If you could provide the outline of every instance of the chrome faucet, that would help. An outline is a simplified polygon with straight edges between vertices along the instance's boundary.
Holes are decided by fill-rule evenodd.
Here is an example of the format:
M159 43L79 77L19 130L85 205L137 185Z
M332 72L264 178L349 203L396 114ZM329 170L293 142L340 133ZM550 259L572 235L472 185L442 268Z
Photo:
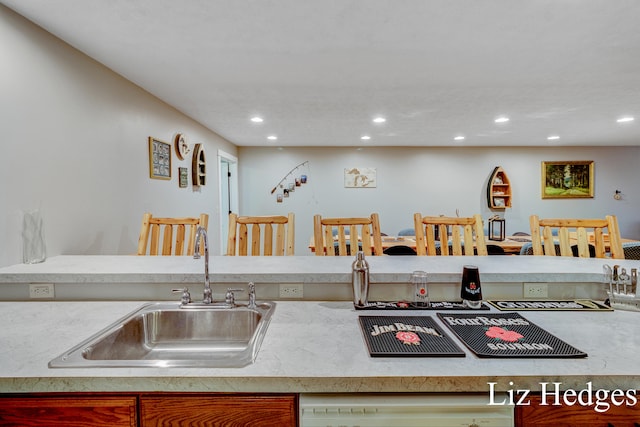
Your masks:
M201 236L204 241L204 266L205 270L204 275L204 287L203 304L211 304L213 301L212 296L212 292L210 284L209 271L209 246L207 232L202 226L198 226L196 233L195 239L194 254L194 259L200 259L200 246Z

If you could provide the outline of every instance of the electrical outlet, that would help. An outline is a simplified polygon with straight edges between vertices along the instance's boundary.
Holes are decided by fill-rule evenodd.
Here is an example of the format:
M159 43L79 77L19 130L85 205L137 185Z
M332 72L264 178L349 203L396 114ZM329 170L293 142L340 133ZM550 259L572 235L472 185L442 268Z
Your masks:
M528 283L524 282L523 285L523 294L525 298L546 298L548 295L548 283Z
M303 298L303 283L288 283L286 284L280 284L279 289L279 297L281 298L298 299Z
M30 298L35 299L41 299L54 298L54 284L29 284L29 294Z

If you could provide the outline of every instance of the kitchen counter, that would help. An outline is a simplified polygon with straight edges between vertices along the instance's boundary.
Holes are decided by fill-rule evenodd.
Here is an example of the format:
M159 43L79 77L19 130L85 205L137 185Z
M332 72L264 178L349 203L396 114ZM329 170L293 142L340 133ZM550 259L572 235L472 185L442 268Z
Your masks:
M368 257L372 285L370 300L387 300L409 298L412 292L408 284L411 271L423 270L428 273L431 294L437 300L450 300L456 298L463 265L471 263L479 267L486 299L523 298L523 282L549 283L549 298L584 298L605 299L602 266L606 263L611 265L613 260L523 256L429 257L410 257L387 256L383 257ZM202 292L204 261L188 257L112 256L55 256L42 263L29 265L21 264L0 268L0 300L29 300L28 283L48 283L55 284L55 300L175 300L172 289L187 286L195 297ZM350 300L352 292L350 286L352 257L321 257L307 256L285 257L233 257L217 256L210 258L210 273L215 298L223 298L227 287L244 287L250 280L256 283L258 297L264 299L279 299L279 285L289 283L304 284L304 300ZM639 265L637 260L614 260L629 270Z
M0 343L0 392L164 391L287 392L473 392L488 393L488 382L496 382L496 390L521 389L540 390L540 382L562 382L562 389L583 390L590 381L595 389L636 389L640 383L640 367L636 364L640 338L637 328L640 313L620 311L606 312L522 312L522 316L590 355L582 359L479 359L460 344L467 356L462 358L370 358L357 321L358 314L393 315L398 313L386 311L355 311L350 302L279 302L255 363L240 369L160 368L123 368L51 369L47 367L48 361L139 306L144 301L92 302L59 302L0 302ZM405 314L435 316L435 312L413 311Z
M492 256L410 257L384 256L380 257L366 257L370 267L372 281L382 283L404 281L413 270L426 270L433 282L454 282L459 280L463 264L473 264L478 266L486 282L576 282L600 282L603 263L637 266L638 261L601 259L589 259L523 256ZM55 256L39 264L21 264L0 268L0 284L35 282L68 283L197 283L202 281L203 260L186 256L170 257L135 256L67 256ZM324 257L304 256L282 257L242 257L210 256L210 273L212 281L235 283L239 281L272 282L340 283L350 282L351 267L354 257Z

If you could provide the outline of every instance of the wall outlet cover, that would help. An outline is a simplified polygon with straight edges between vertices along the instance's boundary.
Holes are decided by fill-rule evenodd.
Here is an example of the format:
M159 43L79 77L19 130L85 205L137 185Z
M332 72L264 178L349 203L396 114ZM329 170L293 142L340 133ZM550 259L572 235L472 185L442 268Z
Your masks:
M280 284L279 291L279 297L281 298L294 299L298 299L303 298L303 283L288 283L286 284Z
M42 284L29 284L29 297L33 299L47 299L54 298L54 284L51 283L47 284L40 283Z
M523 285L523 296L526 298L548 298L548 283L529 283L525 282Z

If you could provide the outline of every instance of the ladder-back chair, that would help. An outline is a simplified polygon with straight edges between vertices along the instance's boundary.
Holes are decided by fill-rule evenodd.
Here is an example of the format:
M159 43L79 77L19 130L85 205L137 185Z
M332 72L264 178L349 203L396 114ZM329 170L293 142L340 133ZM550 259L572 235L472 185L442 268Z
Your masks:
M232 256L261 256L290 256L294 255L295 228L294 219L294 214L290 213L286 216L240 216L231 212L229 216L229 230L227 248L227 255Z
M193 255L194 251L195 237L198 226L202 226L206 231L208 224L208 214L202 214L198 217L168 218L153 217L152 213L144 213L142 223L138 244L137 255Z
M383 255L382 242L379 219L378 213L374 213L369 217L329 218L324 218L320 215L314 215L314 235L315 255L320 256L341 256L354 255L361 249L365 255Z
M416 249L417 255L441 255L445 256L452 255L488 255L481 216L477 214L472 217L423 216L419 213L414 213L414 224L416 239Z
M530 215L530 221L533 255L560 256L570 257L575 255L573 247L577 248L577 257L588 258L594 254L590 246L595 247L595 258L606 258L608 246L611 258L624 259L624 254L617 219L614 215L609 215L604 219L575 219L571 218L557 219L541 219L536 215ZM560 247L557 255L556 245ZM606 228L607 233L603 232Z

